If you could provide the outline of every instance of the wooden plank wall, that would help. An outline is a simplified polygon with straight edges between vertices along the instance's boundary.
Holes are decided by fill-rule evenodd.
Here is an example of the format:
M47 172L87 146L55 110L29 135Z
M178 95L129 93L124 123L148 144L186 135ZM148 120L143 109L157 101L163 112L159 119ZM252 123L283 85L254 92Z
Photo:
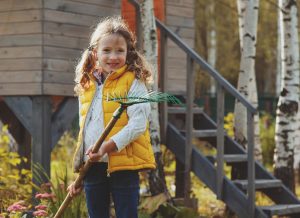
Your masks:
M195 28L194 13L194 0L166 0L166 25L170 28L176 33L192 48L194 48L195 33L194 28ZM167 91L174 93L180 93L186 92L186 54L175 44L170 40L168 40L168 57L167 64L168 68L167 77Z
M0 0L0 95L50 95L73 96L74 78L74 70L75 64L84 48L88 45L88 38L93 28L101 17L120 14L120 1L116 0L50 0L45 1L39 0L24 0L20 1L10 0Z
M41 23L42 17L42 0L25 0L21 1L9 0L2 0L0 3L0 95L20 95L18 94L32 95L41 93L42 69L42 27Z

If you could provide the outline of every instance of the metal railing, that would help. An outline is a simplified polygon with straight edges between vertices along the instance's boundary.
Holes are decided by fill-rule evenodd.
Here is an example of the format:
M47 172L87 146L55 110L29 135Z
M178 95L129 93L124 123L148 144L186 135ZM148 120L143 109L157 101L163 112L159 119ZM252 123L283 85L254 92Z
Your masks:
M185 190L186 195L189 195L190 181L189 172L191 168L191 164L193 120L193 111L192 113L194 94L194 72L193 67L195 62L199 65L211 76L215 79L217 86L217 170L216 193L218 198L222 199L224 175L224 125L224 91L228 92L246 108L247 112L247 123L248 129L247 134L248 144L247 153L248 158L247 162L248 168L248 189L247 189L249 205L249 217L254 217L255 213L255 171L254 148L254 115L258 110L243 96L219 73L214 69L179 37L166 26L160 20L156 19L156 23L157 27L160 31L161 37L160 43L161 53L160 78L162 79L161 84L161 90L166 92L166 79L167 41L168 39L172 40L175 44L185 52L187 56L187 80L186 125L185 165L185 188L188 190ZM139 3L135 0L129 0L130 3L135 6L137 12L136 21L139 32L142 30L141 25L141 18L139 14L140 8ZM162 126L161 128L165 130L167 123L167 104L163 105L162 117Z

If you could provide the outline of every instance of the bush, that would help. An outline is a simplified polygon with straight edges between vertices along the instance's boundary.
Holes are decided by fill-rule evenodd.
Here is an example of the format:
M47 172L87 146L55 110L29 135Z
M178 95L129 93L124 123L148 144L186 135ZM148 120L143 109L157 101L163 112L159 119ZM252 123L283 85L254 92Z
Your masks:
M21 158L18 153L10 151L9 145L10 141L9 140L7 126L3 126L3 127L0 131L0 192L0 214L4 212L9 206L13 205L14 202L22 200L22 202L30 202L32 190L32 175L30 170L24 169L20 169L19 165L22 161L27 162L26 158Z
M264 166L271 168L273 164L273 160L275 145L275 120L270 114L266 113L262 113L260 116L260 137L262 149L263 161Z

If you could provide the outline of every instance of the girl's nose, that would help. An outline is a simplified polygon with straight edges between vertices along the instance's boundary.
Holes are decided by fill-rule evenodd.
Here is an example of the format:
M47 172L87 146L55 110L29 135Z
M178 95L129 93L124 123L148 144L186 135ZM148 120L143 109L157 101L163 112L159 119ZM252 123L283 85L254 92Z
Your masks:
M109 57L111 59L117 59L118 56L117 56L116 52L112 52Z

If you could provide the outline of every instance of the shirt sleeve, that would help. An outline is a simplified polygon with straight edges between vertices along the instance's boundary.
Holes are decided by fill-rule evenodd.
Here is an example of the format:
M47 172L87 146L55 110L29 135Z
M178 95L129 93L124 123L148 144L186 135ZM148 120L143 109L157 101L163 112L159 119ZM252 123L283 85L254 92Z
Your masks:
M111 137L111 138L116 144L118 151L120 151L143 133L144 133L147 127L147 123L149 115L151 110L150 103L142 103L140 104L135 104L127 108L128 121L127 125L123 128L116 134ZM133 82L128 94L133 96L142 95L147 93L147 89L144 83L136 79Z

